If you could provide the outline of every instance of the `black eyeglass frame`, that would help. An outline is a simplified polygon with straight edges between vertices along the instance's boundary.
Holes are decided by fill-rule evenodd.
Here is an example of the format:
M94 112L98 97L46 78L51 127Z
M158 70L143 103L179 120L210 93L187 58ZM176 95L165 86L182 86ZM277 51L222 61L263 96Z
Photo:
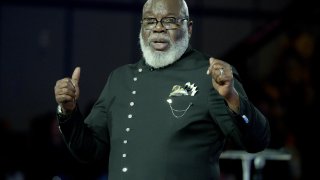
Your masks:
M169 17L163 17L163 18L159 20L155 18L143 18L140 22L142 25L144 29L149 30L153 30L157 25L160 22L163 27L167 30L172 30L177 29L179 28L181 24L179 24L185 20L189 21L189 17L188 16L183 18Z

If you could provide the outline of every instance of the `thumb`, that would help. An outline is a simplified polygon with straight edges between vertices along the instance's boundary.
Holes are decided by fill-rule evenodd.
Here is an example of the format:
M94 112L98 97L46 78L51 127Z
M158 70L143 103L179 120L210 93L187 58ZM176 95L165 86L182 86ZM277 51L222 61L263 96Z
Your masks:
M77 85L80 79L80 67L76 67L72 75L72 80L75 84L76 85Z

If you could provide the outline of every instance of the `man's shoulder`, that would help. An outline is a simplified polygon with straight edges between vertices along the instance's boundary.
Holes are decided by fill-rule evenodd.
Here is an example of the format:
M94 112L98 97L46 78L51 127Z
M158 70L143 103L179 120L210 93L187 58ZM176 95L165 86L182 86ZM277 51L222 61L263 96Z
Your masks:
M140 61L137 62L124 64L119 66L113 70L113 73L117 73L122 72L122 73L128 71L130 71L137 68L138 64Z
M188 69L196 69L200 67L207 67L208 65L210 56L196 49L192 48L188 48L187 50L181 58L182 59L181 63L176 63Z
M184 58L193 60L199 62L197 63L201 62L200 63L204 61L208 61L210 57L210 55L209 55L204 52L197 49L193 47L189 46L185 53L183 54L181 58L184 59Z

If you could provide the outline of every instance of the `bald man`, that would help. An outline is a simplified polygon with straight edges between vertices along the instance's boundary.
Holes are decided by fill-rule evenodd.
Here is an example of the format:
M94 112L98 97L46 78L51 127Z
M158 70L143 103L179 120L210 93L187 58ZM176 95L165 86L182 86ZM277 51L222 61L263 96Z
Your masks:
M113 180L200 180L219 179L219 158L227 139L231 138L242 148L249 152L258 152L264 150L268 145L270 138L269 123L265 117L249 100L238 78L238 74L234 67L224 61L215 59L192 48L189 44L192 32L192 22L189 18L188 6L184 0L148 0L143 7L140 36L140 44L143 56L137 63L125 65L116 69L111 73L101 94L87 117L82 117L76 102L80 94L78 83L80 79L80 67L76 68L71 76L57 81L55 88L55 98L58 104L57 115L61 132L70 150L79 161L87 162L96 161L107 158L108 164L108 179Z

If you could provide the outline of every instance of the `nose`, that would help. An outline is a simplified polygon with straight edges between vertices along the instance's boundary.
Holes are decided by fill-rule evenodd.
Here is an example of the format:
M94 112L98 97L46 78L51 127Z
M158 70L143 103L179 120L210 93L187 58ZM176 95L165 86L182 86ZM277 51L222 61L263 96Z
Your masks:
M161 21L158 21L156 25L153 30L155 32L162 32L166 31L166 29L163 25Z

